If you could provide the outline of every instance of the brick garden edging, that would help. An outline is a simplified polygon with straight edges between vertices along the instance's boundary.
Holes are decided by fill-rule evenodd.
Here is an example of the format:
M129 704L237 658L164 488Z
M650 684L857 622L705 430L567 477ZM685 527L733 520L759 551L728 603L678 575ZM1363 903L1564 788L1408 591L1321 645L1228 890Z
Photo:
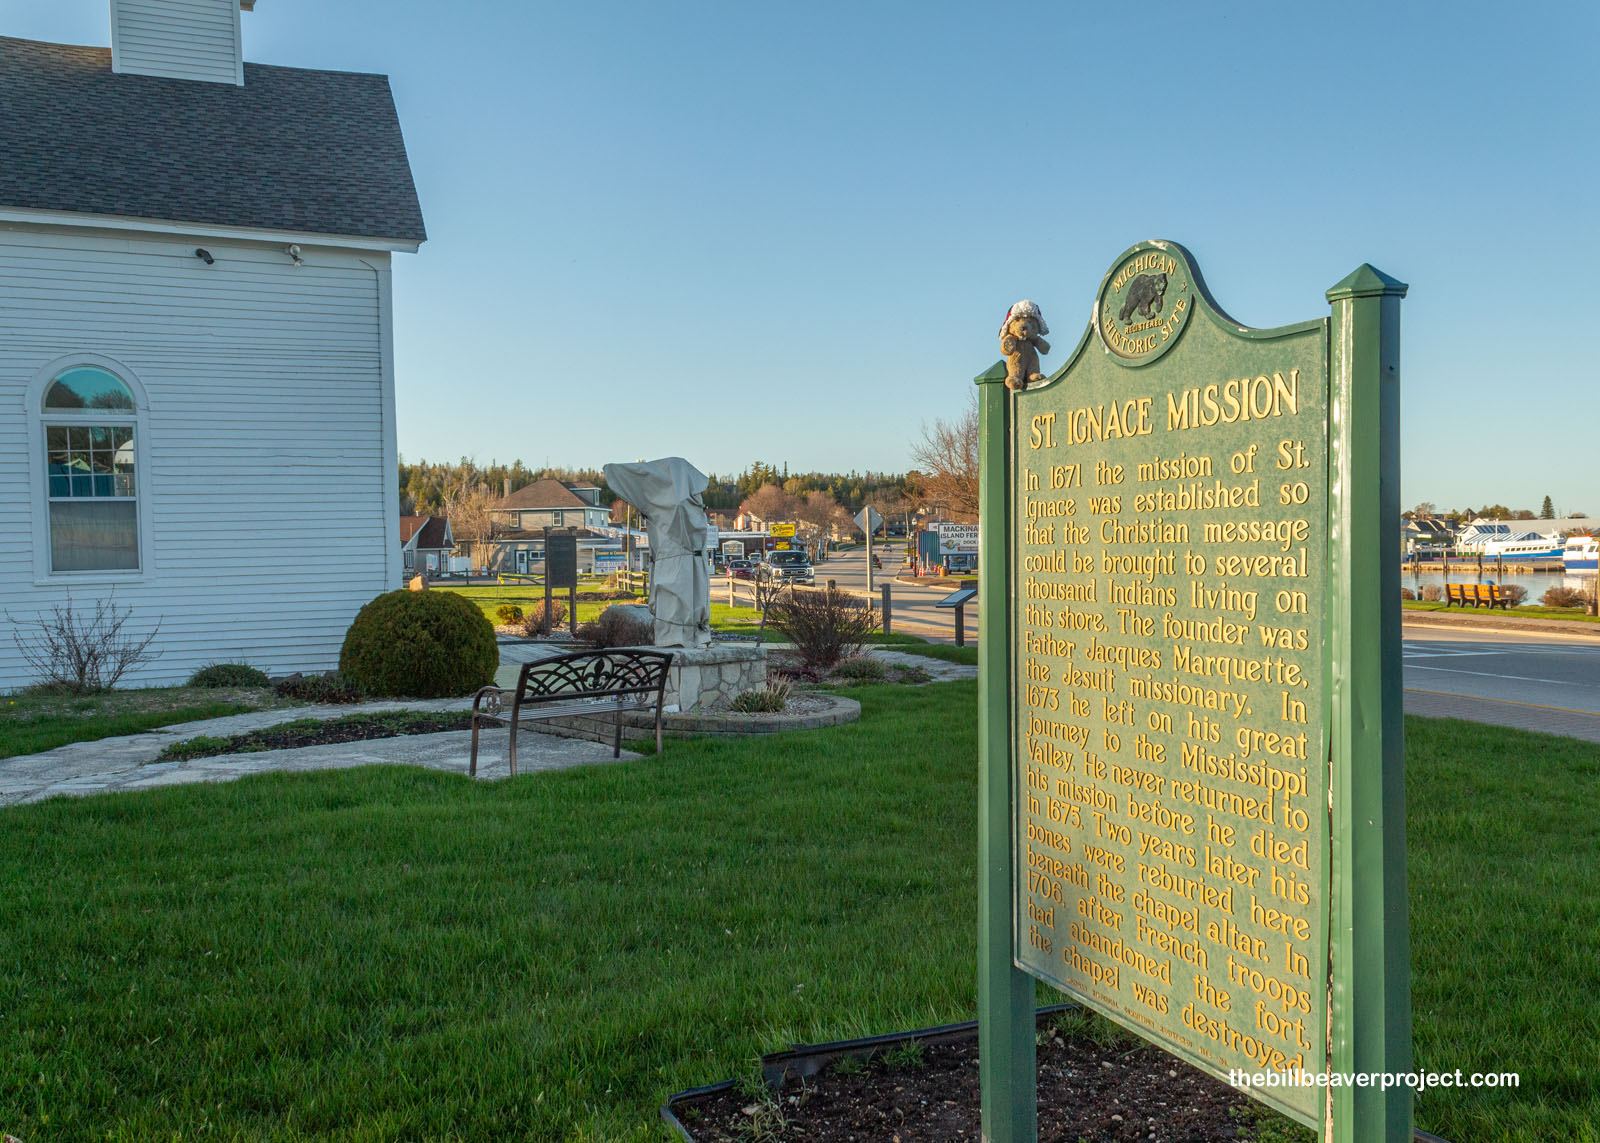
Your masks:
M813 695L829 703L826 709L801 713L669 712L662 717L666 737L681 738L704 736L743 736L816 729L853 722L860 718L860 705L856 700L837 695ZM611 715L548 720L540 725L541 732L609 743L614 727ZM654 737L654 713L624 711L623 718L623 741L634 741Z

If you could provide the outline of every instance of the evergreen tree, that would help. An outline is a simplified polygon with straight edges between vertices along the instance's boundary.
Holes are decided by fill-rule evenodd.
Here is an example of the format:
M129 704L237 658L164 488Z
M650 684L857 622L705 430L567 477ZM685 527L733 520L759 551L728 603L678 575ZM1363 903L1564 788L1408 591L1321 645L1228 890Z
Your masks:
M1543 500L1542 506L1540 512L1540 519L1555 519L1555 513L1552 500L1550 496L1546 495Z

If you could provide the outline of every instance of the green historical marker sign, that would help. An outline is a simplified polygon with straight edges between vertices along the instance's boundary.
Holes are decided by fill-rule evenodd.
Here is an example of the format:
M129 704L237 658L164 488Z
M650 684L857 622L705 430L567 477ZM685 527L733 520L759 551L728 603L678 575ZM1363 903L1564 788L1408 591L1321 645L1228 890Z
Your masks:
M1398 603L1398 551L1388 567L1379 558L1398 519L1396 445L1398 285L1366 267L1330 293L1336 316L1266 331L1241 327L1212 301L1187 251L1172 243L1143 242L1114 262L1096 294L1093 323L1061 369L1011 395L1001 366L983 376L983 550L1006 554L984 568L986 635L980 667L984 777L983 979L985 1130L991 1140L1032 1138L1031 975L1050 983L1214 1075L1325 1075L1331 1071L1400 1070L1409 1062L1409 1001L1404 979L1403 802L1399 801ZM1410 1102L1397 1095L1342 1109L1325 1085L1278 1083L1251 1093L1334 1139L1408 1139ZM1374 815L1357 826L1351 814L1364 797ZM1360 671L1379 689L1357 694Z

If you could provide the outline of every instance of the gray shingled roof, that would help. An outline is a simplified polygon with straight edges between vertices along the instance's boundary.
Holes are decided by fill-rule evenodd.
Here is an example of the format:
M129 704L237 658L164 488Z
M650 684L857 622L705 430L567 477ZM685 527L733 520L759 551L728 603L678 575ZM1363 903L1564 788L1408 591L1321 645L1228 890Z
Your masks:
M597 507L586 502L556 478L544 478L517 490L494 505L494 510L527 510L585 508Z
M317 234L423 241L425 229L387 76L245 64L245 86L112 73L110 50L0 37L0 205Z

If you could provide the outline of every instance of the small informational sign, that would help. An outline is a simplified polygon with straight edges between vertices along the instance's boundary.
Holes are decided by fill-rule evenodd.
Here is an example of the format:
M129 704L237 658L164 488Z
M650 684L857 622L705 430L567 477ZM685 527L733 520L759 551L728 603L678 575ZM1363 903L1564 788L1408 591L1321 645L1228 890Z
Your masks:
M776 523L769 525L768 531L771 536L777 538L793 538L796 534L796 525L793 523Z
M944 522L934 525L938 530L940 555L960 554L965 555L976 555L979 550L979 526L975 524L963 524Z
M597 549L594 553L594 570L596 575L604 576L625 570L625 553L620 549Z
M546 537L546 581L550 588L575 588L577 581L577 536L572 532L549 532Z
M734 540L729 540L722 543L722 551L725 559L740 559L744 557L746 552L746 547L744 541Z

